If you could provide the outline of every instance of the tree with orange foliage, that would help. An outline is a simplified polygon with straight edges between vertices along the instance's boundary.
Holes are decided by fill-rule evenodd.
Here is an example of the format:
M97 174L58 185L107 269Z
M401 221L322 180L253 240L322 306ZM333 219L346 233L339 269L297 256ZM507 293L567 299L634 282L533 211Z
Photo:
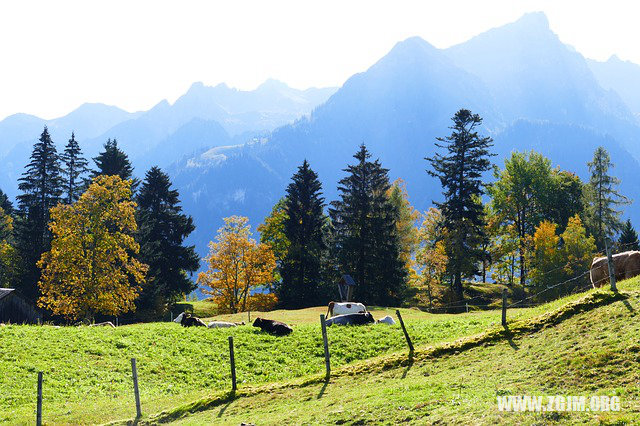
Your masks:
M137 229L134 213L136 205L132 200L131 181L115 176L99 175L77 202L71 205L59 205L51 209L51 222L49 226L53 236L51 250L43 254L37 266L43 270L38 284L42 293L37 305L69 319L93 319L96 314L118 315L135 309L134 301L140 292L140 287L132 284L142 284L148 267L132 257L140 250L133 236Z
M541 222L534 233L533 240L533 249L531 255L531 283L539 291L545 290L538 299L547 300L569 293L574 290L582 288L589 285L589 278L583 273L588 270L596 249L595 241L593 236L588 236L579 216L575 215L569 219L566 229L561 235L556 235L557 224L547 221ZM566 281L566 285L553 286Z
M206 260L209 266L208 271L200 273L197 282L210 288L204 292L211 295L221 312L235 313L248 310L267 310L274 307L277 300L273 294L251 296L251 290L268 284L273 281L273 276L276 265L275 257L269 244L257 243L252 237L247 217L233 216L224 219L225 225L218 230L216 242L209 242L210 253Z

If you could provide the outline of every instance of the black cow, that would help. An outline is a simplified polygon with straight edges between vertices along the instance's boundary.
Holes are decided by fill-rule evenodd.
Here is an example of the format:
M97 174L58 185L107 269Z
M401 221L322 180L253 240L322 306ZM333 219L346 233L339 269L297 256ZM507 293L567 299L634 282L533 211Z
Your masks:
M370 323L374 323L374 319L370 312L364 313L357 313L338 315L325 321L327 326L336 325L362 325Z
M191 326L200 327L207 327L207 324L205 323L200 319L198 317L192 316L188 313L184 313L184 314L181 320L181 325L184 327L193 327Z
M261 330L277 336L282 336L290 334L293 330L291 327L284 323L279 321L264 319L259 317L254 320L253 327L259 327Z

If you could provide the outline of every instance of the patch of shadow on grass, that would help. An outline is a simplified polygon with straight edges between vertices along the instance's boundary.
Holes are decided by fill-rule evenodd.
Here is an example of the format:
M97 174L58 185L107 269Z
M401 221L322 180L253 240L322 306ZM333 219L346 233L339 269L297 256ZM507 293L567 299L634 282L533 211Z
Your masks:
M321 399L323 396L329 383L329 379L325 380L320 390L320 391L317 396L317 399Z
M406 368L404 370L401 378L404 379L405 379L408 373L412 367L414 363L414 359L413 354L410 354Z
M509 329L508 324L503 325L505 332L505 336L510 346L515 350L519 350L519 346L515 343L513 339L514 333Z

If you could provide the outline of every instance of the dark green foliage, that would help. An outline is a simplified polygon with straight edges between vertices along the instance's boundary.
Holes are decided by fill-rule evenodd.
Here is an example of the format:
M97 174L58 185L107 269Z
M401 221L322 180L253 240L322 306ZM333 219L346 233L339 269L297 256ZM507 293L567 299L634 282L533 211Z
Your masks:
M2 208L6 214L13 214L13 205L12 203L6 194L0 189L0 208Z
M638 239L638 235L632 225L629 219L624 223L618 242L618 251L622 252L632 250L640 250L640 244Z
M588 163L588 165L591 175L586 193L586 197L588 201L588 211L587 224L589 229L595 238L598 249L603 249L605 245L605 239L610 238L622 228L621 211L616 208L619 206L629 204L629 200L618 192L616 188L619 184L620 180L608 174L610 169L614 166L611 162L609 154L606 149L602 147L598 147L594 153L593 161Z
M475 129L483 122L480 116L462 108L454 115L451 135L444 138L437 138L436 146L446 150L445 154L436 153L433 157L427 158L433 169L428 171L430 175L439 179L443 189L444 202L434 204L441 210L448 233L446 248L449 259L448 272L453 279L453 287L459 299L463 299L462 277L471 277L478 273L476 265L483 260L484 254L481 245L484 234L484 210L480 198L484 193L482 180L482 174L491 168L489 149L492 145L492 139L488 137L480 137Z
M50 249L51 235L48 227L50 216L50 209L61 201L62 189L63 184L61 175L59 154L45 126L38 142L34 145L29 164L19 181L19 189L22 193L17 197L18 203L18 218L16 225L17 248L20 256L23 261L24 270L19 285L23 295L35 301L39 294L37 284L40 274L39 269L36 265L42 254Z
M386 195L390 186L387 169L383 168L378 160L370 162L370 155L365 146L361 145L360 149L354 156L358 162L354 165L349 165L345 171L349 174L339 182L340 200L331 203L330 213L334 229L335 254L340 269L339 273L352 275L356 282L355 297L360 302L371 304L391 306L398 303L406 289L407 272L400 256L401 248L396 228L396 221L399 213Z
M71 204L77 201L83 191L88 185L88 181L86 177L89 171L87 166L88 162L84 157L81 149L75 138L73 131L71 137L68 142L62 155L60 156L63 164L62 171L64 178L63 188L64 194L64 199L67 204Z
M578 176L571 172L554 169L552 173L552 188L548 192L546 202L547 206L546 219L554 223L558 224L558 233L564 232L568 223L569 219L577 214L584 218L584 199L583 195L584 189L584 184Z
M322 187L317 175L305 160L292 177L292 182L288 185L284 208L286 215L283 222L283 232L289 245L280 267L281 271L282 282L278 289L278 297L283 306L287 308L298 308L324 304L327 300L320 300L322 291L326 287L323 275L323 263L327 254L327 248L325 234L327 220L324 214L324 199L321 192Z
M171 189L171 183L168 176L157 167L153 167L147 173L137 199L138 206L137 219L139 227L137 239L140 244L139 260L148 265L147 281L139 298L136 302L138 309L157 312L165 309L167 305L175 302L196 288L194 283L187 274L196 271L199 266L199 260L193 246L184 246L183 241L195 228L192 218L182 213L178 191Z
M109 139L104 145L104 151L94 158L93 159L98 169L92 172L91 178L94 178L99 175L107 175L111 176L116 175L123 179L132 179L133 173L133 168L127 154L118 147L116 139ZM134 192L140 181L134 178L132 185L132 189Z

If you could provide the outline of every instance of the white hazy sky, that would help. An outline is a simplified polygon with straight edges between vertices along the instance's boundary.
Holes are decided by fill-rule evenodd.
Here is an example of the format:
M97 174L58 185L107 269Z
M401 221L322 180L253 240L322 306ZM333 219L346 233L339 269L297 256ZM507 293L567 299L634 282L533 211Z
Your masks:
M107 1L24 0L0 2L0 119L19 111L50 118L63 115L85 102L104 102L131 111L149 108L162 99L175 100L196 80L212 85L222 82L241 89L252 89L270 76L297 88L341 85L350 75L364 70L387 52L398 41L417 34L440 49L462 42L486 30L516 20L526 12L543 10L549 19L551 28L561 39L588 57L603 61L613 54L640 64L640 2L632 0L583 1L565 0L376 1L342 0L175 1L111 0Z

